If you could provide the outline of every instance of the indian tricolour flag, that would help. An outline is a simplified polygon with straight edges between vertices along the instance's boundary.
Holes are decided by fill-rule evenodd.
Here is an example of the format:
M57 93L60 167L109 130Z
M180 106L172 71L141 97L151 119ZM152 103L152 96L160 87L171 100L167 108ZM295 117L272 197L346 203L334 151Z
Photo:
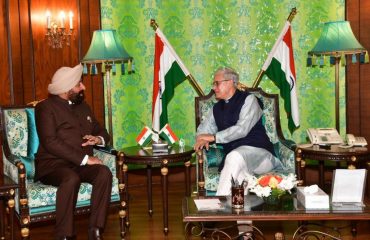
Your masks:
M291 133L300 126L299 118L298 103L296 89L296 80L295 67L293 53L291 31L291 26L289 21L287 21L278 39L275 43L267 59L262 68L265 73L275 84L280 90L280 94L284 101L284 107L288 117L288 127Z
M154 69L153 91L152 114L152 128L155 133L158 133L168 122L167 105L174 95L174 91L175 87L185 80L186 76L190 74L189 72L168 41L158 27L155 33L155 46Z
M148 144L151 140L151 138L153 134L153 132L149 127L145 126L138 136L137 135L136 141L140 146L144 146Z
M172 144L176 142L177 140L178 142L178 138L174 133L170 127L169 124L167 124L160 130L159 135L161 137L165 140L170 144Z

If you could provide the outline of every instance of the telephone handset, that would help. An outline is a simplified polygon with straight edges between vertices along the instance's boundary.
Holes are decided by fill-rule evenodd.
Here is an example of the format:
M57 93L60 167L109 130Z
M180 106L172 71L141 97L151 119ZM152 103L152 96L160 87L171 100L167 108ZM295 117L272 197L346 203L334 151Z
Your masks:
M307 131L308 136L312 144L326 145L331 144L343 144L343 141L341 137L335 128L308 128Z
M367 142L365 138L363 137L356 137L352 134L347 134L347 143L348 145L357 146L363 146L361 147L367 146Z

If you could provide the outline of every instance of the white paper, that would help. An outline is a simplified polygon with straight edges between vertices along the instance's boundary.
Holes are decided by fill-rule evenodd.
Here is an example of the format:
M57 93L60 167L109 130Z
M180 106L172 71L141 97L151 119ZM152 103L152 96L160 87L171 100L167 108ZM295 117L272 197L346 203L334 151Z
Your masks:
M223 209L224 207L220 200L217 198L213 198L211 199L194 199L194 201L198 210L212 210Z
M304 187L304 192L307 193L313 194L318 192L319 190L319 189L318 185L315 184L310 186Z
M332 198L332 202L361 202L363 201L364 187L366 176L366 169L335 169L333 177Z

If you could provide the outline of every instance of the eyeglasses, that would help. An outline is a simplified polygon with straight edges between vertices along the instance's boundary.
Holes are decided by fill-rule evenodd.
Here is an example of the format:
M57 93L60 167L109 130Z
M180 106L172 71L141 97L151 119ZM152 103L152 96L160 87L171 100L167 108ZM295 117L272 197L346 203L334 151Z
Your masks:
M222 82L224 82L232 80L233 79L225 79L221 80L212 82L211 86L212 84L212 87L219 87Z

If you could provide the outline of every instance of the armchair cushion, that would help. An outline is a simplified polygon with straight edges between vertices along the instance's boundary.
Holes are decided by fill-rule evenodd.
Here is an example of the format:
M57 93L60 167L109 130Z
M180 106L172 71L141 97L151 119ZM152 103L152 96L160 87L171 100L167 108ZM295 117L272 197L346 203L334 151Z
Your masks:
M28 136L27 157L33 158L35 153L37 152L39 145L39 140L36 127L35 118L35 113L34 108L27 108L25 109L27 116Z
M217 146L213 147L212 145L209 149L210 150L205 150L205 156L207 163L208 167L218 167L222 160L224 156L224 154L222 146L215 145Z
M24 109L10 109L12 110L7 110L7 114L4 115L5 123L5 127L7 128L6 135L7 141L12 154L18 156L27 157L28 136L27 115Z
M56 198L56 194L57 188L53 186L49 185L45 185L38 181L39 182L29 182L27 187L29 196L28 196L30 211L31 216L35 214L43 213L53 211L55 211ZM82 183L79 190L77 201L77 207L82 206L86 206L90 205L90 198L92 190L92 185L87 183ZM118 185L118 179L114 177L113 180L113 185L111 197L111 201L115 201L119 200L118 189L116 186Z

